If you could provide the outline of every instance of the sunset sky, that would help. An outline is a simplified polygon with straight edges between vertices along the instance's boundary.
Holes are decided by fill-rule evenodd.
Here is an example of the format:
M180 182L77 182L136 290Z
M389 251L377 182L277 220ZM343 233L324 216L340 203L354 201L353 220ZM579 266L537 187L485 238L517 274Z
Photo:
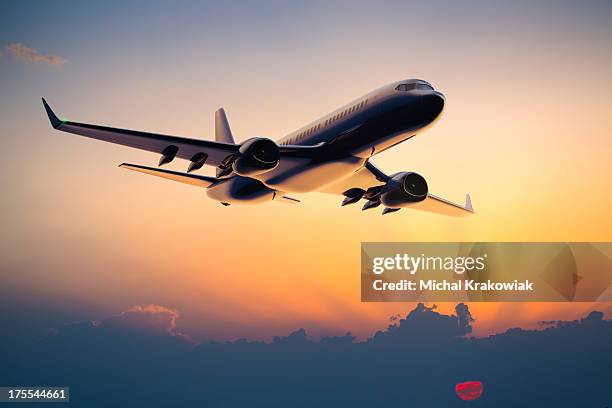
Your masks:
M360 242L368 241L612 241L612 129L611 120L612 8L609 2L430 2L416 6L407 2L278 2L261 3L203 2L121 2L114 6L84 2L22 2L0 6L0 132L2 143L0 166L2 230L0 237L0 294L6 322L31 320L33 326L52 327L75 320L96 319L140 305L157 304L180 311L178 327L200 340L265 339L302 327L315 337L349 331L364 339L388 324L389 316L412 309L411 303L360 303ZM446 107L440 122L423 134L372 159L387 172L410 170L424 175L433 193L460 203L469 191L477 213L473 217L456 219L405 210L381 218L379 209L361 212L359 207L340 207L341 197L314 193L298 195L301 205L223 206L206 198L204 190L118 169L120 162L157 165L158 155L52 131L39 99L44 96L59 114L72 120L212 140L214 111L223 105L237 140L255 136L278 138L378 87L405 78L423 78L446 95ZM517 326L532 327L539 320L574 319L595 308L612 314L612 304L503 304L471 304L476 336ZM184 171L188 164L177 159L168 168ZM440 304L440 311L452 312L454 304Z

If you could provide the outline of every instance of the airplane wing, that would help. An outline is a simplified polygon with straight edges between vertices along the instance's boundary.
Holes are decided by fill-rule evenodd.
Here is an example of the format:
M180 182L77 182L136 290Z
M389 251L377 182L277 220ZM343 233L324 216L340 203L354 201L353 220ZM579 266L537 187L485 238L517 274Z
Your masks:
M373 187L382 186L391 178L384 172L368 160L364 166L350 176L339 181L320 190L322 192L347 196L349 191L356 189L366 191ZM470 195L466 193L466 201L464 205L458 204L432 194L428 194L427 198L420 202L412 204L405 208L415 209L445 215L457 217L462 217L470 215L474 213L471 201ZM396 211L396 209L385 209L385 213ZM365 210L374 206L366 204ZM352 200L348 203L353 203L356 201Z
M424 200L420 202L412 204L409 208L445 215L456 217L464 217L473 214L474 210L472 206L470 194L466 194L465 203L464 205L458 204L437 196L428 193L428 197Z
M126 163L122 163L119 167L134 171L159 177L199 187L207 188L219 181L219 179L212 177L179 172L170 170L162 169L139 165Z
M171 180L195 186L197 187L208 188L220 182L223 182L227 179L221 179L214 177L206 176L195 174L185 173L164 169L128 163L123 163L118 167L122 168ZM291 204L296 204L301 202L300 200L283 194L283 192L277 191L274 198L274 202L279 202Z
M169 162L175 157L191 160L190 170L198 169L204 164L216 166L222 165L225 159L239 150L239 144L229 142L202 140L144 132L140 131L121 129L103 126L74 122L58 118L43 97L43 104L53 128L62 131L104 141L162 154L160 165ZM287 157L292 157L312 154L312 150L319 146L279 146L281 154Z

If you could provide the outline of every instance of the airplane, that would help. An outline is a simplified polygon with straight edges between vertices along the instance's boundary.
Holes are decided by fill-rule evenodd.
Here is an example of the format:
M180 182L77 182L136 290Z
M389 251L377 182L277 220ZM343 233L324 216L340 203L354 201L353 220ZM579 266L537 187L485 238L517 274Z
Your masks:
M301 201L287 194L295 193L318 192L335 194L343 196L342 206L365 200L362 211L384 205L383 214L392 213L406 207L446 215L459 217L474 214L469 193L463 206L429 193L428 183L421 175L408 171L386 174L371 161L372 157L411 138L430 127L439 119L445 104L445 96L425 80L409 79L384 86L371 92L287 135L276 142L269 138L253 137L239 143L235 143L224 108L215 112L215 141L202 140L74 122L58 118L43 97L43 104L53 129L162 154L157 167L123 163L119 167L205 188L208 196L226 206L232 204L251 204L272 201L296 203ZM186 173L159 168L177 157L190 162ZM205 165L216 166L216 177L194 174Z

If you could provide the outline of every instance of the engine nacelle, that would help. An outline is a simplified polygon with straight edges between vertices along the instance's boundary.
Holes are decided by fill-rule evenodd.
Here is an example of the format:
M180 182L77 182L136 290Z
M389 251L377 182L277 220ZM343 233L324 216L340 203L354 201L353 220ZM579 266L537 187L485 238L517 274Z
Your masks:
M381 203L390 208L397 208L409 206L410 204L422 201L427 198L428 190L428 186L426 181L420 174L409 172L401 172L392 177L383 188L380 197Z
M280 155L279 146L272 140L265 138L252 138L241 144L238 155L232 164L232 169L236 174L244 176L254 176L271 170L278 166Z

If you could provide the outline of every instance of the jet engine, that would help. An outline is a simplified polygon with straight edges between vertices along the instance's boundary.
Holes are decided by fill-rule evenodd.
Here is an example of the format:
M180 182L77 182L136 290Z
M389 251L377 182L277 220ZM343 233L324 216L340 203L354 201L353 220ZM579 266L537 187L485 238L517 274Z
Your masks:
M271 170L278 166L280 155L279 146L272 140L265 138L252 138L241 144L239 151L232 163L232 169L236 174L244 176L254 176Z
M428 186L426 180L419 174L411 172L401 172L392 176L385 186L383 186L380 195L380 202L387 207L392 208L397 208L409 206L410 204L422 201L426 199L428 194Z

